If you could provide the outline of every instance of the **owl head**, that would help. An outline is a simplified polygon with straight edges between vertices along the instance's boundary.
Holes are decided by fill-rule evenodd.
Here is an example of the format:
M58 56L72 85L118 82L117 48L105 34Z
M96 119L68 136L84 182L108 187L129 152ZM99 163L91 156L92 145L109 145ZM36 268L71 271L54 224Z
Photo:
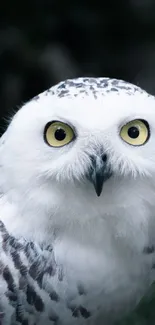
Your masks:
M11 188L18 187L25 190L29 184L37 183L37 180L41 180L42 184L55 182L61 184L71 183L73 187L76 182L85 182L89 188L93 184L99 197L103 188L110 178L134 178L150 176L155 172L155 98L140 88L124 81L107 78L79 78L62 82L28 102L15 114L0 141L0 160L2 173L5 174L5 187L8 179Z

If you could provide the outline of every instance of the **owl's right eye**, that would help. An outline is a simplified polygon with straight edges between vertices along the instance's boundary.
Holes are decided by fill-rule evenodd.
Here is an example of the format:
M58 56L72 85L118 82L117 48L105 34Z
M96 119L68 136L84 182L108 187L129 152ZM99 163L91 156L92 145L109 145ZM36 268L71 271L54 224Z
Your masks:
M75 134L72 128L68 124L58 121L52 121L54 122L49 122L45 127L44 133L44 137L45 141L49 146L54 147L61 147L66 145L70 143L75 138Z

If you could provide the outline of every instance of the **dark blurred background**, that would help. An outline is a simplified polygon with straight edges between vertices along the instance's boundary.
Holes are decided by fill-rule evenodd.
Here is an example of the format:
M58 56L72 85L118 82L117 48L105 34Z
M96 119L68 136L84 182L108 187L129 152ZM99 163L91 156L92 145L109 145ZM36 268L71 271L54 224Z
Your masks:
M13 0L2 0L0 6L0 130L4 131L5 125L4 117L9 115L24 102L49 87L63 79L81 76L107 76L124 79L137 84L141 86L155 95L155 0L76 0L25 0L21 1Z

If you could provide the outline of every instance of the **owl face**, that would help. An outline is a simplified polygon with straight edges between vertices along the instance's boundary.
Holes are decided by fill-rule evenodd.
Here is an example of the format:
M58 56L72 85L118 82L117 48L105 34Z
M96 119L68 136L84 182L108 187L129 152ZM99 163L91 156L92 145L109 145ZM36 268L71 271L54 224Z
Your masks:
M26 104L15 114L6 132L1 139L0 154L5 165L7 164L8 175L14 183L25 183L29 181L33 182L34 179L41 178L46 182L54 180L61 183L74 182L87 182L90 186L94 185L97 195L101 194L103 186L112 177L122 178L151 177L155 171L155 99L139 88L133 85L118 80L102 78L81 78L73 80L68 80L57 85Z

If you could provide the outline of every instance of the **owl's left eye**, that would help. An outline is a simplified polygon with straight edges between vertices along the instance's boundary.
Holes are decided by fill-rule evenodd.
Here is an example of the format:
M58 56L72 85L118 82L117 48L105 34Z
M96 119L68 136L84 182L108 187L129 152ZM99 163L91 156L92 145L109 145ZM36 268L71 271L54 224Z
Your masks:
M55 147L61 147L68 144L75 138L75 134L73 130L68 124L58 121L52 121L54 122L50 122L45 126L44 135L45 142L50 146Z
M149 138L150 134L149 130L149 126L147 122L143 120L134 120L132 121L131 121L122 127L120 133L121 138L127 143L134 146L140 146L145 144Z

